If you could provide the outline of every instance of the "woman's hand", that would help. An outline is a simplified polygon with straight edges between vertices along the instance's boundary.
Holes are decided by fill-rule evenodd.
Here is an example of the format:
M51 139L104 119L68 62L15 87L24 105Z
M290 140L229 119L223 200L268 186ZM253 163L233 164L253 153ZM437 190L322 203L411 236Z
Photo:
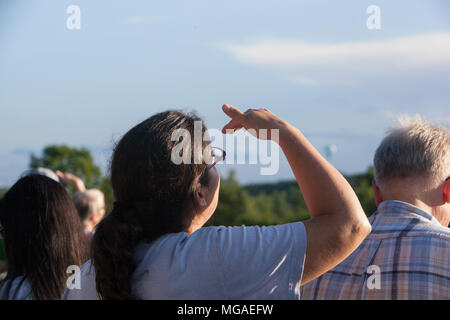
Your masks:
M58 170L57 169L56 173L62 182L66 185L72 185L75 189L78 192L82 192L86 191L86 188L82 179L68 172L64 173Z
M243 128L244 128L250 133L260 139L269 140L273 138L271 135L271 130L280 130L285 126L285 122L276 116L268 110L264 108L258 109L249 109L243 113L238 109L233 106L226 104L224 104L222 108L225 114L227 114L231 119L229 123L222 129L222 133L231 134Z

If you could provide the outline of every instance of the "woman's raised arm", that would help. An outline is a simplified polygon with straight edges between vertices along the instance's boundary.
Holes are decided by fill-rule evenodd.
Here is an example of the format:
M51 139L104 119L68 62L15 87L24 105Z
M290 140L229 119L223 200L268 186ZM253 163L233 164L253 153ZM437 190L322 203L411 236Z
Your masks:
M307 234L307 249L302 281L302 285L314 279L331 269L342 261L357 248L364 239L371 232L371 227L355 193L344 177L331 164L327 162L303 135L299 130L266 109L249 109L244 113L230 105L223 105L223 111L232 119L223 129L223 133L232 133L242 128L249 130L259 138L275 139L270 134L271 129L278 130L279 144L285 155L296 178L312 218L304 222ZM260 129L269 130L267 137L258 135Z

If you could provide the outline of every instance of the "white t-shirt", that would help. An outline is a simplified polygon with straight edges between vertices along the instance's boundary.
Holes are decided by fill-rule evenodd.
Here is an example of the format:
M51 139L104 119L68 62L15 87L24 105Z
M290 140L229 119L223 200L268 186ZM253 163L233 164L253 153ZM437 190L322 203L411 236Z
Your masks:
M164 235L150 244L142 243L134 250L137 267L132 278L132 286L134 295L142 299L183 299L188 300L197 299L201 300L228 299L300 299L300 287L307 244L305 227L302 221L283 225L256 227L207 227L199 229L189 237L185 232ZM89 260L81 269L80 289L67 289L62 298L68 300L85 300L98 299L95 284L95 271Z

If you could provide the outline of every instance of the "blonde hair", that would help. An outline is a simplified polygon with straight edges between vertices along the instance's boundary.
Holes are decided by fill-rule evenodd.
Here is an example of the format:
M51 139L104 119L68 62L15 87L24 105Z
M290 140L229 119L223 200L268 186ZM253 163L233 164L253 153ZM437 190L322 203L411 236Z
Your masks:
M450 171L450 135L449 130L444 127L429 124L419 116L411 117L405 116L398 119L398 126L390 129L387 136L383 139L374 156L375 180L378 185L387 178L409 177L421 175L425 177L430 187L434 187L439 183L446 178Z

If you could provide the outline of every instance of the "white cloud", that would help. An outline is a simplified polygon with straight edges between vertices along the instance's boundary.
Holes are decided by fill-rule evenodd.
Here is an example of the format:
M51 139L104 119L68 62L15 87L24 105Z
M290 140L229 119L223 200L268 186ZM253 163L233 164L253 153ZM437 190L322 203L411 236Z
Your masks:
M376 41L335 43L331 44L318 44L295 40L291 41L272 39L268 39L246 43L230 43L223 45L224 50L228 52L241 62L274 68L293 73L292 78L294 82L308 85L326 82L351 82L358 79L370 77L382 77L407 74L414 72L426 73L431 70L450 71L450 33L436 33L420 35L399 37L398 38Z

